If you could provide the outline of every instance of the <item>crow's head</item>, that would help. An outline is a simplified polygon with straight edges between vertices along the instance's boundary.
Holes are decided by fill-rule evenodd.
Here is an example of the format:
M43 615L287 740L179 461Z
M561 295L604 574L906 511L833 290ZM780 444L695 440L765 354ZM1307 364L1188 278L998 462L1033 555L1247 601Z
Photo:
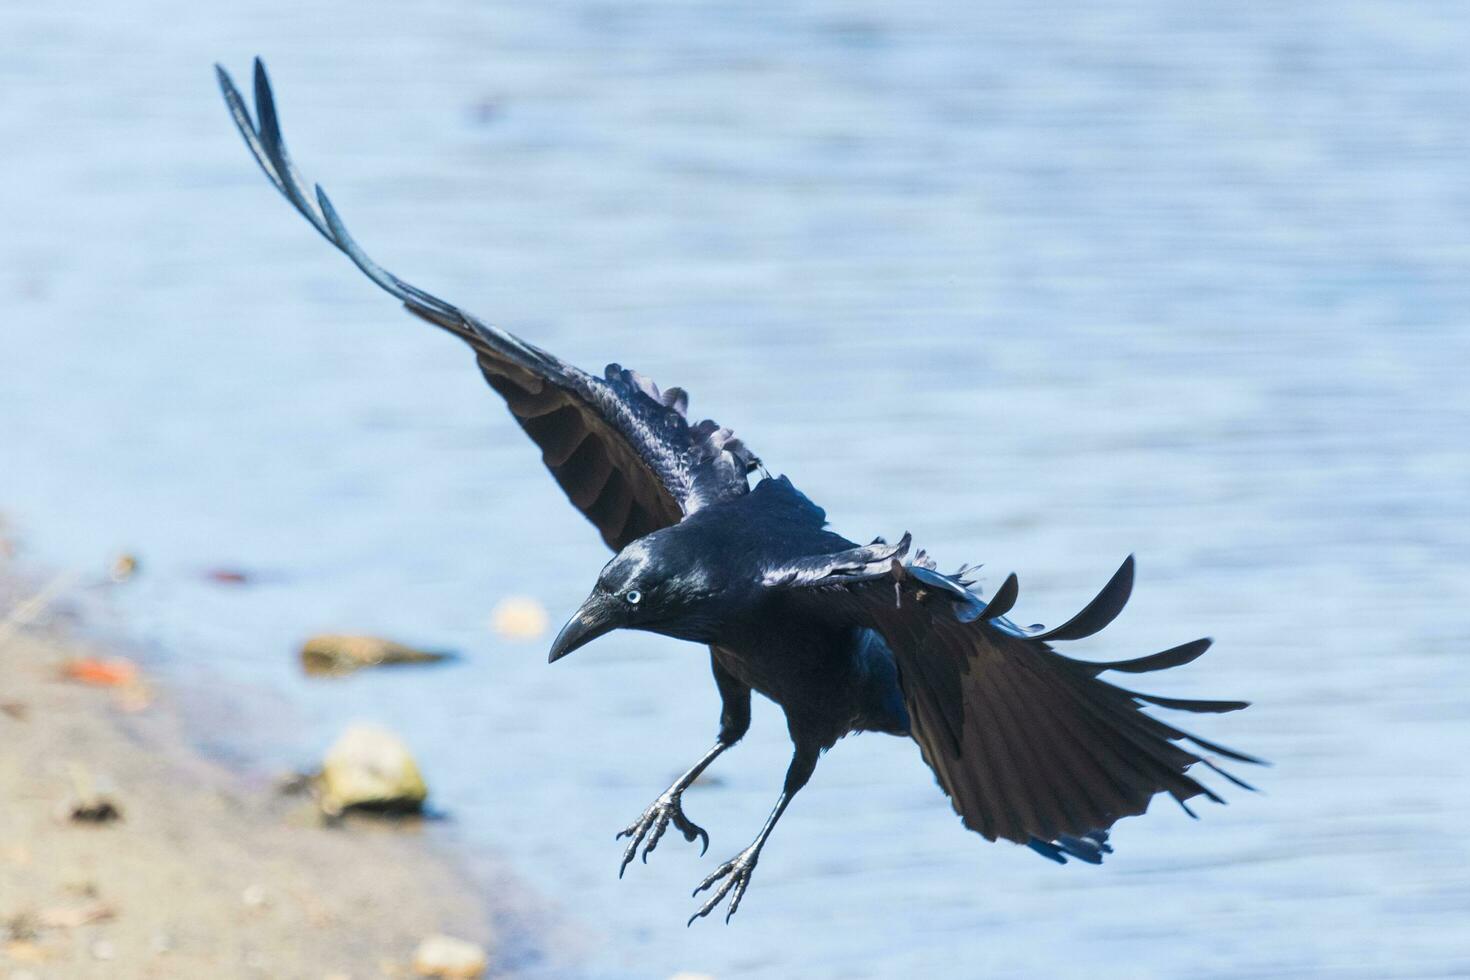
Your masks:
M629 544L604 567L592 592L554 640L548 659L551 663L608 632L620 628L644 630L689 640L708 640L714 622L712 598L724 590L715 569L703 557L699 545L674 527L654 532Z

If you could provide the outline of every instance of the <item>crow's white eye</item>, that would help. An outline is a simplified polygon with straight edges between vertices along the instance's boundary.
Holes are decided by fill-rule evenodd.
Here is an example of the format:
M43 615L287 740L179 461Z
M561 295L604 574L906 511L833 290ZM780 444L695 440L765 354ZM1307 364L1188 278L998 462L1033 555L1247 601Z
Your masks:
M636 605L640 603L642 598L641 592L637 590L629 590L624 597L627 603L631 605Z

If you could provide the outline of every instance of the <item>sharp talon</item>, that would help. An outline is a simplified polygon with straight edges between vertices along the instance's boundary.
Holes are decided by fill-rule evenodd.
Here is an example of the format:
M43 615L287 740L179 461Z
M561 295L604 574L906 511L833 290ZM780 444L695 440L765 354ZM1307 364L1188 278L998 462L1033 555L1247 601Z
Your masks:
M728 869L722 866L704 879L694 890L691 894L692 897L712 886L723 874L727 873Z
M726 923L728 924L730 917L737 911L750 880L750 871L754 869L747 869L745 873L741 876L732 894L729 908L726 917Z
M629 828L624 833L633 838L625 849L619 871L619 878L622 878L628 865L633 859L637 852L638 847L647 832L646 824L641 822Z
M642 852L642 862L646 864L650 853L654 850L667 828L670 819L666 811L661 811L657 822L652 831Z

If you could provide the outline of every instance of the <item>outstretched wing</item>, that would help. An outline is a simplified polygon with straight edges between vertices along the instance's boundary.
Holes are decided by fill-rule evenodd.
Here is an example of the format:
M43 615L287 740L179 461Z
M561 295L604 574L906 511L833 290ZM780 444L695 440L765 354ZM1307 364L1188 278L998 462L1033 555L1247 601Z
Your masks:
M410 312L460 338L472 347L489 386L504 398L514 418L541 449L544 462L574 505L596 526L607 544L615 550L712 502L742 494L748 491L747 475L760 461L729 431L708 420L691 425L686 416L687 394L680 388L659 389L652 381L612 363L600 379L397 278L370 259L350 236L322 188L308 193L283 144L273 96L263 64L257 58L254 64L255 119L226 71L215 66L224 98L245 142L270 181L322 236L347 255L376 284L403 302Z
M966 826L992 840L1002 838L1025 844L1057 861L1066 853L1095 863L1107 848L1105 830L1120 818L1144 812L1154 794L1168 793L1190 812L1185 800L1202 795L1219 803L1221 798L1187 772L1199 762L1240 786L1246 785L1194 750L1245 762L1261 761L1200 738L1144 713L1142 703L1195 712L1224 712L1246 707L1245 702L1185 700L1138 693L1098 679L1104 671L1139 673L1186 664L1201 655L1211 643L1202 639L1154 655L1118 662L1090 663L1058 655L1046 641L1080 639L1098 632L1116 617L1132 591L1133 563L1131 556L1100 594L1081 613L1054 630L1029 632L1004 619L1018 593L1015 576L1010 576L987 604L971 592L963 576L941 576L921 551L907 564L908 535L896 545L876 544L771 571L766 586L783 590L806 612L829 621L878 629L895 654L914 739Z

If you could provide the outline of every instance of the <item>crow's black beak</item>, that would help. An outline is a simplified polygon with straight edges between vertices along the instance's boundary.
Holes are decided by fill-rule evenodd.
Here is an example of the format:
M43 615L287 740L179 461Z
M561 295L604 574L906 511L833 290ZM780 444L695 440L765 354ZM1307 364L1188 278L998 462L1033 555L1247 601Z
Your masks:
M575 650L621 625L615 614L617 608L610 598L594 592L581 606L563 628L553 642L548 659L548 663L553 663Z

